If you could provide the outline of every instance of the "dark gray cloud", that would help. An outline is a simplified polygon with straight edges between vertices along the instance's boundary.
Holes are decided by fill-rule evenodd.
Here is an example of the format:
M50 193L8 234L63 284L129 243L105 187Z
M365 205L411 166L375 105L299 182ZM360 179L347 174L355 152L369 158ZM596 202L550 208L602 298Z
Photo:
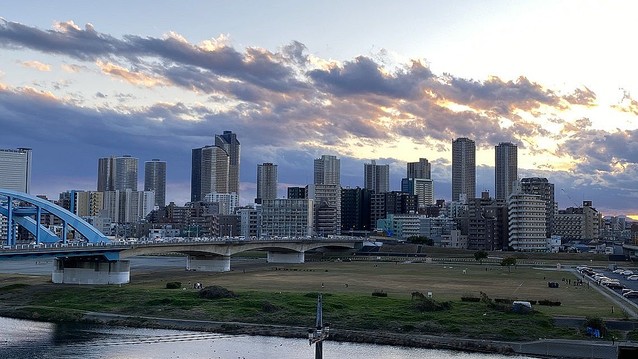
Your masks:
M617 166L638 165L638 130L608 132L600 130L594 130L590 129L573 132L571 136L558 149L559 155L570 155L579 159L578 169L584 173L591 173L595 171L610 172L618 170Z
M456 102L475 106L484 109L491 109L495 112L501 115L507 115L511 114L514 108L526 110L530 110L537 107L541 104L556 106L559 104L559 98L550 90L543 89L541 85L531 82L525 77L521 76L515 81L503 81L497 77L493 77L485 81L481 81L469 80L451 76L446 80L447 86L440 87L440 91L444 97Z
M105 55L121 52L123 43L108 35L97 33L91 25L86 25L85 29L83 30L69 23L59 23L57 29L45 31L18 23L0 19L0 46L13 49L28 48L54 54L64 54L82 60L93 60Z
M54 54L63 54L83 61L127 59L133 63L145 63L144 57L154 57L177 64L200 67L218 75L227 76L280 92L303 86L301 82L295 79L295 74L287 64L277 61L271 53L265 50L249 48L245 53L241 53L230 47L222 46L212 49L204 49L173 37L157 38L128 35L121 39L97 32L92 25L86 25L83 30L69 22L59 23L56 29L45 31L13 22L2 20L0 24L0 47L17 49L28 48ZM299 46L293 43L292 47L298 50L290 50L295 61L300 60Z
M383 73L381 66L370 58L363 56L359 56L354 60L346 63L342 66L335 66L327 70L312 70L308 74L318 87L334 94L341 95L374 94L396 98L415 99L421 96L420 91L423 83L432 77L432 72L421 63L413 62L411 67L402 69L393 74L388 75Z

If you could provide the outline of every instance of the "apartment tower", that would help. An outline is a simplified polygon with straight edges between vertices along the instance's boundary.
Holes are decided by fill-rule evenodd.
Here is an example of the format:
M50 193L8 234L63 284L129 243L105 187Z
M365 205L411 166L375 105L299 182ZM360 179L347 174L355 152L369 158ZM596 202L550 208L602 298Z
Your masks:
M261 204L263 199L276 199L277 197L278 176L277 171L277 165L270 163L265 163L257 165L257 195L255 201L256 204Z
M452 145L452 201L459 201L462 193L468 198L474 198L476 194L476 147L474 141L464 137L453 140Z
M501 142L495 148L495 191L497 200L506 200L512 192L513 182L518 180L517 175L517 146L509 142Z
M376 193L384 193L389 192L389 164L377 165L375 160L373 160L369 163L364 164L364 188L374 191Z
M241 147L236 135L236 134L231 131L223 131L223 134L215 136L215 146L223 148L229 156L228 173L228 193L235 193L239 196L240 166L240 151Z
M134 158L129 155L125 155L120 157L113 156L98 159L98 174L97 191L101 192L108 191L121 191L128 190L137 191L138 169L138 159Z
M340 185L340 160L336 156L328 155L323 155L319 158L314 160L314 184Z
M166 162L158 159L154 159L151 161L146 161L145 164L144 191L155 191L155 206L161 208L165 207L166 197Z

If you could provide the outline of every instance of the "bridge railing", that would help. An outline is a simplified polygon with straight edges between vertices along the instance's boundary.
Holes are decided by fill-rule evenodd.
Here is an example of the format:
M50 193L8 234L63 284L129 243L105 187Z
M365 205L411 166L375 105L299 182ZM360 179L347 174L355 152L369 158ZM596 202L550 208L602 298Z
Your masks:
M119 249L123 248L146 247L166 245L186 244L218 243L223 242L228 244L275 241L288 242L311 241L315 242L326 241L360 241L360 238L343 236L345 237L321 238L317 237L313 238L303 237L296 238L286 237L252 239L241 239L238 237L176 237L152 239L140 240L113 240L106 242L100 242L96 243L80 241L69 241L66 243L32 243L28 244L4 245L0 248L0 252L17 251L39 251L68 249L107 248Z

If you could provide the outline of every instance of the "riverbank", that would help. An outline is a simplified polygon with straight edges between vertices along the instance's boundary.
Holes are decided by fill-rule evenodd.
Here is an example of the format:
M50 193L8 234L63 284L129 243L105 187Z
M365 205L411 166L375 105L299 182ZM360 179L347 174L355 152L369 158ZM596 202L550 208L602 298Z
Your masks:
M342 342L397 346L417 348L447 350L508 355L529 355L539 358L563 358L567 359L590 358L619 358L619 347L632 347L632 343L576 340L542 339L526 342L515 342L428 335L339 329L332 328L328 341ZM76 312L74 322L142 328L181 330L208 332L237 335L269 336L306 339L307 327L232 322L226 322L127 315L91 312L81 313ZM50 320L39 315L29 316L29 311L23 308L13 311L0 307L0 316L34 320Z

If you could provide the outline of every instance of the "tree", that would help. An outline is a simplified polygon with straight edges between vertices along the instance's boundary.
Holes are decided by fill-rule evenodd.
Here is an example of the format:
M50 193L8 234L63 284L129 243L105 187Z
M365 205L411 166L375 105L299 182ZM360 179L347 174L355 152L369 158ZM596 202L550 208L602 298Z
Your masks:
M487 258L488 257L488 253L487 252L483 250L480 250L474 253L475 260L480 262L482 265L482 260Z
M508 267L508 271L511 272L511 266L515 266L516 264L516 258L512 257L505 257L501 262L501 266L506 266Z

